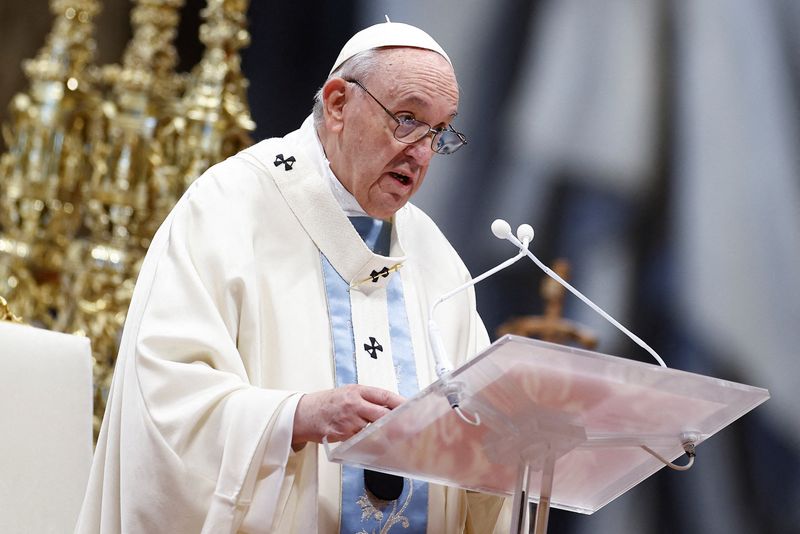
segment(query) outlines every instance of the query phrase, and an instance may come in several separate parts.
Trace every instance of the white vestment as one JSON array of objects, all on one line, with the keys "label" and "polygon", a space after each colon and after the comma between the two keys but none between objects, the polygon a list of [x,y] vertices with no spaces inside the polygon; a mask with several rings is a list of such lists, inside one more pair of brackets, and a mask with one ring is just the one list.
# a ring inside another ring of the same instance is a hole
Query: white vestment
[{"label": "white vestment", "polygon": [[[373,254],[353,228],[320,172],[316,146],[309,146],[308,120],[301,129],[283,138],[266,140],[215,166],[193,183],[157,232],[142,267],[127,318],[116,368],[77,533],[120,533],[338,532],[341,467],[327,461],[321,447],[310,443],[295,454],[290,447],[295,407],[302,393],[335,387],[331,332],[321,256],[351,285],[353,333],[386,331],[386,277],[373,275],[388,266],[401,280],[420,388],[436,379],[426,333],[429,307],[438,297],[470,278],[461,260],[431,220],[409,203],[394,215],[390,257]],[[430,484],[428,533],[453,533],[467,531],[490,532],[503,500]],[[468,290],[438,307],[437,316],[447,351],[456,366],[488,344],[488,337],[475,309],[474,293]],[[358,361],[358,382],[395,390],[391,360]]]}]

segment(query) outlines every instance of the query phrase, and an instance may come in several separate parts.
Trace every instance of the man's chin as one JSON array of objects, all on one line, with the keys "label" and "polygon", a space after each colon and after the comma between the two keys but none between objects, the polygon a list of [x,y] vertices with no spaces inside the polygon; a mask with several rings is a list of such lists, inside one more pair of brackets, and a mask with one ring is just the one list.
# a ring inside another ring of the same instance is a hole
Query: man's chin
[{"label": "man's chin", "polygon": [[406,204],[408,200],[405,199],[399,202],[388,204],[382,204],[378,206],[369,206],[364,208],[367,214],[373,218],[385,220],[391,220],[395,213]]}]

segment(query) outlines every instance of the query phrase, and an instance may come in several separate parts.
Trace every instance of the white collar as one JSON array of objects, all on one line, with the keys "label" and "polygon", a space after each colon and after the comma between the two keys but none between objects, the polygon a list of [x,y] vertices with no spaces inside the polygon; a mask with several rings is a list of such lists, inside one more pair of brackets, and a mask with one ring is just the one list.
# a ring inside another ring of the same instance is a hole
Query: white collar
[{"label": "white collar", "polygon": [[326,157],[322,144],[317,134],[313,119],[313,115],[309,115],[305,120],[298,131],[299,138],[303,145],[310,148],[310,153],[314,169],[327,181],[334,196],[340,206],[347,216],[369,216],[363,209],[355,198],[343,185],[330,168],[330,163]]}]

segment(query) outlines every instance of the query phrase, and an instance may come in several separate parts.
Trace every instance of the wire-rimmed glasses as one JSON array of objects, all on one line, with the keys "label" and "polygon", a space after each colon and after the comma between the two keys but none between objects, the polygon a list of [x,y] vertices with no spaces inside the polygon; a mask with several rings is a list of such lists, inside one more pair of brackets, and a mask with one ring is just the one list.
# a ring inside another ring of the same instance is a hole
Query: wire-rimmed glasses
[{"label": "wire-rimmed glasses", "polygon": [[344,79],[349,83],[355,84],[369,95],[397,124],[394,133],[395,139],[406,144],[413,144],[432,133],[431,149],[438,154],[452,154],[467,143],[465,135],[449,126],[445,128],[434,128],[424,122],[411,117],[399,117],[387,108],[360,82],[354,79]]}]

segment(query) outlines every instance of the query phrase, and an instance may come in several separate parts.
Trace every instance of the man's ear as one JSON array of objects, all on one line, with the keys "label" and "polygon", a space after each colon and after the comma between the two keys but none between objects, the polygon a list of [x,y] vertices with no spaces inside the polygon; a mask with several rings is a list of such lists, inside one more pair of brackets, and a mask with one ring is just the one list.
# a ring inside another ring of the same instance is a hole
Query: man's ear
[{"label": "man's ear", "polygon": [[322,99],[325,125],[328,130],[337,132],[341,130],[343,126],[344,107],[347,99],[347,83],[344,79],[336,77],[327,81],[323,87],[322,94]]}]

